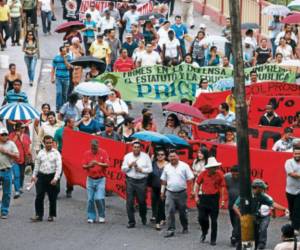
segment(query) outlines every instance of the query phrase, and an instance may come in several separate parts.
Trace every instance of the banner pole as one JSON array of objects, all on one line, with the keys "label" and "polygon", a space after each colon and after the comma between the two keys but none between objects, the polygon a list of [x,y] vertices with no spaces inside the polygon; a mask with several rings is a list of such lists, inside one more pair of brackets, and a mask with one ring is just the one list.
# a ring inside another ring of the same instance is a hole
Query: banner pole
[{"label": "banner pole", "polygon": [[236,119],[237,141],[237,149],[240,178],[240,204],[241,216],[240,220],[241,224],[241,244],[240,249],[254,249],[254,218],[251,212],[251,204],[252,196],[251,191],[250,168],[250,155],[249,148],[248,125],[248,120],[246,99],[244,66],[241,33],[241,24],[240,5],[239,0],[231,0],[230,9],[232,47],[232,51],[234,62],[234,87],[235,85],[234,95],[236,99]]}]

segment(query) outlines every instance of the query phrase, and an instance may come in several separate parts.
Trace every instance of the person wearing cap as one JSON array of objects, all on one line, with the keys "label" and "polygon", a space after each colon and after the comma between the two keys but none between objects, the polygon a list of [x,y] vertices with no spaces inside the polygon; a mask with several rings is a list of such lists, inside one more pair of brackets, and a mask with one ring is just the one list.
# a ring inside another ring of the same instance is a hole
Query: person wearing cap
[{"label": "person wearing cap", "polygon": [[[217,235],[217,222],[219,211],[219,202],[221,196],[221,205],[224,206],[224,192],[225,182],[223,174],[220,170],[216,169],[222,164],[216,160],[215,157],[209,157],[204,171],[200,173],[196,180],[194,188],[195,194],[195,200],[197,204],[198,210],[198,220],[201,227],[202,233],[200,240],[204,242],[209,229],[209,216],[211,220],[211,232],[210,245],[216,245]],[[199,192],[199,188],[201,188],[201,193]]]},{"label": "person wearing cap", "polygon": [[99,134],[101,135],[99,136],[110,139],[117,141],[121,141],[121,138],[118,133],[114,131],[115,125],[113,121],[111,120],[107,120],[105,123],[105,130]]},{"label": "person wearing cap", "polygon": [[125,25],[125,31],[128,33],[132,32],[131,31],[131,24],[134,23],[138,22],[139,18],[139,13],[138,15],[136,4],[135,6],[134,4],[130,6],[130,10],[129,10],[126,12],[125,13],[122,19],[122,20]]},{"label": "person wearing cap", "polygon": [[61,156],[58,150],[53,147],[54,143],[53,136],[47,135],[43,137],[43,142],[45,146],[44,148],[40,150],[35,160],[35,164],[31,180],[32,183],[35,183],[36,187],[35,210],[35,216],[31,218],[31,222],[38,222],[43,220],[44,212],[44,202],[45,194],[47,193],[49,200],[49,212],[48,221],[52,222],[57,215],[57,205],[58,185],[59,181],[62,171],[62,161]]},{"label": "person wearing cap", "polygon": [[91,0],[90,5],[86,12],[85,13],[85,17],[88,14],[92,15],[91,16],[91,20],[95,22],[97,24],[99,21],[101,17],[100,14],[99,10],[96,9],[95,3],[96,2],[92,1]]},{"label": "person wearing cap", "polygon": [[101,223],[105,223],[105,188],[106,178],[105,170],[109,165],[109,158],[108,154],[105,150],[100,148],[98,140],[94,139],[90,143],[91,147],[90,150],[86,151],[83,157],[82,166],[87,174],[87,178],[86,185],[88,201],[87,202],[87,219],[88,223],[95,223],[97,214],[96,213],[95,206],[96,206],[99,218],[98,221]]},{"label": "person wearing cap", "polygon": [[134,51],[138,46],[138,45],[134,40],[133,42],[133,37],[131,33],[127,33],[125,37],[125,41],[122,45],[122,48],[127,50],[128,54],[128,55],[131,59]]},{"label": "person wearing cap", "polygon": [[234,204],[240,193],[240,185],[239,170],[239,166],[235,165],[231,167],[230,172],[225,174],[224,177],[227,191],[229,199],[228,200],[228,209],[230,220],[232,227],[232,231],[230,241],[231,239],[231,244],[233,247],[237,243],[238,235],[238,231],[239,219],[233,209]]},{"label": "person wearing cap", "polygon": [[19,152],[15,143],[11,140],[9,140],[7,128],[1,127],[0,130],[0,180],[2,183],[2,196],[1,209],[1,213],[0,215],[2,219],[7,219],[9,213],[9,209],[12,189],[12,166],[14,161],[18,159],[19,155]]},{"label": "person wearing cap", "polygon": [[300,250],[300,243],[298,243],[298,241],[294,231],[294,229],[291,224],[286,224],[282,226],[281,230],[282,236],[281,235],[282,241],[282,242],[277,244],[274,249],[275,250]]},{"label": "person wearing cap", "polygon": [[187,206],[186,207],[187,199],[187,182],[191,182],[194,178],[193,172],[189,166],[184,162],[179,160],[179,157],[176,150],[170,150],[168,158],[169,159],[169,163],[165,165],[163,172],[161,176],[161,199],[165,200],[165,211],[167,218],[167,231],[164,237],[168,238],[175,236],[175,213],[177,208],[179,214],[180,222],[182,226],[182,233],[184,234],[188,233],[188,229]]},{"label": "person wearing cap", "polygon": [[259,126],[266,126],[281,127],[282,125],[282,120],[274,110],[274,108],[272,104],[271,103],[266,105],[266,113],[262,116],[261,117],[259,121]]},{"label": "person wearing cap", "polygon": [[276,141],[272,148],[273,151],[282,152],[292,152],[293,146],[293,139],[292,137],[293,129],[289,127],[286,127],[282,136],[278,141]]},{"label": "person wearing cap", "polygon": [[143,225],[146,225],[147,221],[147,206],[146,202],[147,184],[148,175],[152,172],[152,167],[151,160],[148,154],[140,151],[142,146],[140,142],[136,141],[132,145],[132,152],[125,155],[122,166],[122,170],[126,175],[126,206],[128,219],[128,223],[127,228],[134,228],[136,224],[135,215],[134,216],[135,207],[134,209],[135,200],[136,198],[138,204],[140,217]]},{"label": "person wearing cap", "polygon": [[102,60],[108,65],[110,64],[110,58],[111,50],[108,43],[107,42],[103,40],[103,34],[97,34],[97,39],[91,45],[89,49],[90,54],[93,56],[98,58]]},{"label": "person wearing cap", "polygon": [[290,214],[290,218],[293,228],[298,231],[300,230],[300,146],[296,145],[293,149],[293,158],[289,159],[285,162],[286,182],[286,195],[288,203],[288,206]]},{"label": "person wearing cap", "polygon": [[102,17],[101,18],[98,23],[97,26],[99,30],[98,31],[105,34],[106,35],[109,30],[117,28],[117,24],[115,18],[111,16],[111,12],[109,10],[105,10],[104,12],[104,16]]},{"label": "person wearing cap", "polygon": [[86,54],[87,55],[89,55],[89,49],[92,43],[94,42],[95,38],[95,33],[97,30],[95,21],[93,21],[90,13],[88,13],[86,14],[86,18],[84,21],[85,29],[84,27],[81,31],[83,32],[83,38]]},{"label": "person wearing cap", "polygon": [[[273,200],[268,196],[265,193],[267,186],[263,180],[259,179],[254,179],[251,185],[252,190],[251,214],[255,217],[254,222],[254,231],[255,245],[255,249],[265,249],[267,241],[267,231],[270,221],[270,216],[273,209]],[[241,203],[241,197],[238,197],[233,207],[234,211],[240,220],[242,216],[240,209]],[[237,244],[237,250],[241,245],[241,230],[239,225]]]}]

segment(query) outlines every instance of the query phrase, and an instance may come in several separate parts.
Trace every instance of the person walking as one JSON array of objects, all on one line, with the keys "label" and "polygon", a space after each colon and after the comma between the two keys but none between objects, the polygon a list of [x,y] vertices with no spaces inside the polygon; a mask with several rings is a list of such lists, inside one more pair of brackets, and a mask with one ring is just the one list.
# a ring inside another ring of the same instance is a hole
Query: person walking
[{"label": "person walking", "polygon": [[9,141],[8,132],[6,128],[2,127],[1,129],[0,127],[0,180],[2,183],[2,193],[1,212],[0,217],[1,215],[1,219],[6,219],[8,218],[10,202],[12,189],[12,168],[13,160],[17,159],[19,157],[19,153],[17,148],[14,142],[10,140]]},{"label": "person walking", "polygon": [[[204,242],[209,228],[209,216],[211,220],[211,234],[210,243],[212,246],[216,246],[217,234],[217,230],[218,228],[217,221],[219,213],[219,202],[221,198],[221,206],[224,206],[224,192],[225,182],[224,177],[221,171],[217,169],[222,163],[216,161],[215,157],[209,157],[206,165],[205,166],[205,171],[201,172],[196,181],[194,189],[195,191],[195,200],[197,204],[198,210],[198,217],[199,223],[201,227],[202,233],[201,238],[201,242]],[[199,187],[201,187],[201,192],[199,195]]]},{"label": "person walking", "polygon": [[178,209],[180,221],[183,229],[182,232],[183,234],[188,233],[188,227],[187,208],[186,204],[187,200],[187,191],[186,193],[187,185],[187,181],[191,181],[195,178],[189,166],[185,163],[179,160],[179,157],[175,149],[174,150],[169,151],[169,163],[164,168],[163,172],[161,176],[161,199],[165,200],[165,209],[167,217],[167,232],[164,237],[167,238],[175,236],[175,215],[176,209]]},{"label": "person walking", "polygon": [[52,63],[51,78],[51,82],[56,84],[56,109],[57,113],[58,113],[63,104],[67,101],[67,97],[70,81],[70,69],[72,68],[70,55],[67,54],[66,49],[63,45],[59,48],[60,54],[55,56]]},{"label": "person walking", "polygon": [[52,0],[38,0],[38,11],[39,9],[41,14],[42,26],[43,32],[46,37],[47,33],[49,35],[51,35],[51,25],[53,14],[53,5]]},{"label": "person walking", "polygon": [[292,225],[294,229],[295,230],[299,232],[300,228],[300,147],[298,146],[294,146],[293,151],[293,158],[289,159],[285,162],[286,181],[286,195],[288,203],[288,206],[290,214],[290,218]]},{"label": "person walking", "polygon": [[182,15],[183,23],[187,23],[185,24],[189,25],[190,29],[193,29],[195,27],[194,22],[193,14],[194,6],[193,1],[191,0],[182,0]]},{"label": "person walking", "polygon": [[4,79],[4,85],[3,83],[4,91],[3,90],[4,97],[8,91],[13,89],[13,84],[14,80],[18,79],[20,80],[22,79],[21,74],[17,72],[16,68],[16,64],[12,63],[10,64],[9,65],[9,70],[7,74],[5,74]]},{"label": "person walking", "polygon": [[152,163],[153,171],[150,175],[149,178],[150,185],[152,189],[151,190],[151,198],[152,212],[152,216],[151,221],[154,221],[156,224],[155,229],[159,231],[162,227],[159,227],[165,223],[165,204],[164,200],[161,199],[160,195],[161,187],[161,183],[160,179],[165,166],[168,164],[167,157],[167,151],[162,148],[158,148],[155,152],[154,159]]},{"label": "person walking", "polygon": [[37,41],[33,31],[28,31],[25,37],[25,38],[23,46],[23,51],[25,54],[24,58],[27,68],[28,75],[29,81],[29,85],[32,86],[33,86],[33,82],[35,77],[35,69],[37,62],[37,58],[38,50]]},{"label": "person walking", "polygon": [[239,177],[239,169],[237,165],[235,165],[231,167],[230,172],[224,175],[227,190],[229,199],[228,200],[228,208],[230,220],[232,227],[232,231],[230,241],[231,239],[231,245],[234,246],[236,245],[238,237],[238,226],[240,222],[233,209],[233,206],[235,202],[239,195],[240,182]]},{"label": "person walking", "polygon": [[152,167],[151,160],[148,154],[141,152],[141,143],[138,141],[133,142],[132,152],[125,155],[124,160],[122,166],[122,170],[126,175],[126,194],[127,198],[126,202],[126,206],[128,218],[128,223],[127,228],[134,228],[136,223],[134,213],[134,208],[135,198],[137,199],[139,210],[139,212],[143,225],[146,225],[147,221],[147,208],[146,201],[147,179],[148,175],[152,172]]},{"label": "person walking", "polygon": [[226,24],[222,31],[222,35],[229,41],[225,43],[225,55],[230,61],[230,57],[232,53],[232,47],[231,40],[232,36],[231,31],[231,21],[229,17],[227,18],[226,19]]},{"label": "person walking", "polygon": [[88,223],[94,223],[96,220],[96,216],[95,205],[96,205],[98,213],[100,223],[105,223],[105,185],[106,181],[105,174],[105,170],[109,165],[109,159],[108,154],[104,149],[99,148],[99,144],[98,140],[91,140],[91,149],[85,152],[83,159],[82,166],[86,171],[88,176],[86,183],[88,200],[87,205],[87,213]]},{"label": "person walking", "polygon": [[47,193],[49,200],[49,214],[48,221],[52,222],[57,215],[57,184],[61,175],[62,169],[62,162],[60,153],[53,147],[54,143],[53,144],[54,140],[52,136],[46,135],[43,140],[45,147],[40,150],[35,160],[35,165],[32,176],[31,181],[35,183],[36,187],[35,210],[35,216],[31,218],[31,222],[38,222],[43,220],[44,212],[44,202],[45,194]]},{"label": "person walking", "polygon": [[7,3],[10,9],[11,25],[11,38],[12,46],[15,46],[17,43],[17,46],[20,46],[20,42],[21,26],[22,5],[20,0],[8,0]]},{"label": "person walking", "polygon": [[[3,51],[6,47],[6,43],[10,36],[10,30],[9,26],[11,21],[9,5],[5,3],[5,0],[0,0],[0,34],[3,39],[3,42],[1,46],[1,50]],[[5,33],[5,38],[4,35],[4,31]]]}]

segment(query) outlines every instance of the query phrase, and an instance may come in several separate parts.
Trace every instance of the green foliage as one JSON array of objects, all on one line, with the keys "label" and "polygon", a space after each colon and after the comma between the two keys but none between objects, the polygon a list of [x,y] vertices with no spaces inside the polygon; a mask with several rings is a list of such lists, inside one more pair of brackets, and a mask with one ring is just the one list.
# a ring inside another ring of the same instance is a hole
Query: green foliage
[{"label": "green foliage", "polygon": [[270,2],[274,4],[277,4],[286,5],[292,1],[293,0],[268,0],[266,1]]}]

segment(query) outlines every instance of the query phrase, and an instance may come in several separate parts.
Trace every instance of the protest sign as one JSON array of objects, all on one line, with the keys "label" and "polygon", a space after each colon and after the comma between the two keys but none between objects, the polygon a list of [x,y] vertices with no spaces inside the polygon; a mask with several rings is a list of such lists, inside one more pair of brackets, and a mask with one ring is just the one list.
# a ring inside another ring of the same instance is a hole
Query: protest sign
[{"label": "protest sign", "polygon": [[[300,85],[296,84],[287,83],[281,82],[274,82],[270,81],[270,82],[257,83],[246,87],[246,91],[247,99],[249,99],[251,95],[258,96],[300,96]],[[193,106],[197,108],[208,118],[214,118],[218,113],[218,108],[221,103],[225,101],[227,96],[230,95],[230,91],[222,91],[224,92],[203,93],[197,98]]]},{"label": "protest sign", "polygon": [[[81,20],[85,18],[85,13],[89,7],[91,2],[95,3],[95,7],[101,14],[105,8],[108,7],[108,4],[110,1],[89,0],[82,0],[81,3],[79,11],[79,17]],[[147,2],[137,4],[137,13],[138,11],[141,15],[145,15],[151,12],[153,8],[152,3],[151,1]],[[120,2],[115,2],[117,8],[121,6],[122,4],[121,0]]]},{"label": "protest sign", "polygon": [[[63,165],[66,177],[69,183],[75,185],[79,185],[85,188],[87,173],[82,167],[83,154],[90,149],[90,142],[93,138],[99,140],[99,146],[108,152],[110,159],[110,165],[106,171],[107,177],[106,188],[114,192],[122,198],[126,198],[125,174],[121,171],[121,167],[124,155],[129,151],[128,145],[124,143],[107,139],[101,137],[70,130],[65,130],[63,140],[64,141],[62,154],[63,160]],[[285,194],[285,181],[284,164],[287,159],[291,157],[291,153],[282,153],[256,149],[250,149],[251,163],[251,178],[260,178],[269,183],[269,192],[276,202],[286,205]],[[180,159],[191,165],[197,154],[200,145],[206,145],[222,164],[221,170],[225,173],[229,172],[231,167],[237,163],[237,152],[236,147],[219,144],[214,144],[209,142],[191,141],[191,147],[187,149],[183,149],[179,151]],[[191,195],[188,194],[188,207],[195,207],[195,202],[191,199]],[[191,191],[191,185],[187,190]],[[111,150],[114,148],[119,150]],[[268,159],[267,164],[265,159]],[[275,171],[277,174],[273,175]],[[148,203],[149,206],[149,198]]]},{"label": "protest sign", "polygon": [[190,100],[193,100],[200,81],[203,77],[207,78],[211,82],[215,82],[220,79],[224,79],[232,75],[232,70],[218,67],[206,67],[196,68],[187,64],[183,64],[173,67],[166,67],[159,65],[138,68],[132,71],[121,73],[123,72],[105,73],[97,78],[100,82],[112,81],[115,86],[121,93],[122,99],[140,102],[180,102],[181,98],[186,98]]},{"label": "protest sign", "polygon": [[294,121],[295,113],[300,110],[300,96],[252,96],[251,99],[250,106],[248,114],[248,118],[250,126],[258,126],[260,119],[266,112],[265,108],[267,104],[272,104],[275,110],[275,112],[281,119],[283,121],[282,126],[283,127],[291,126]]}]

